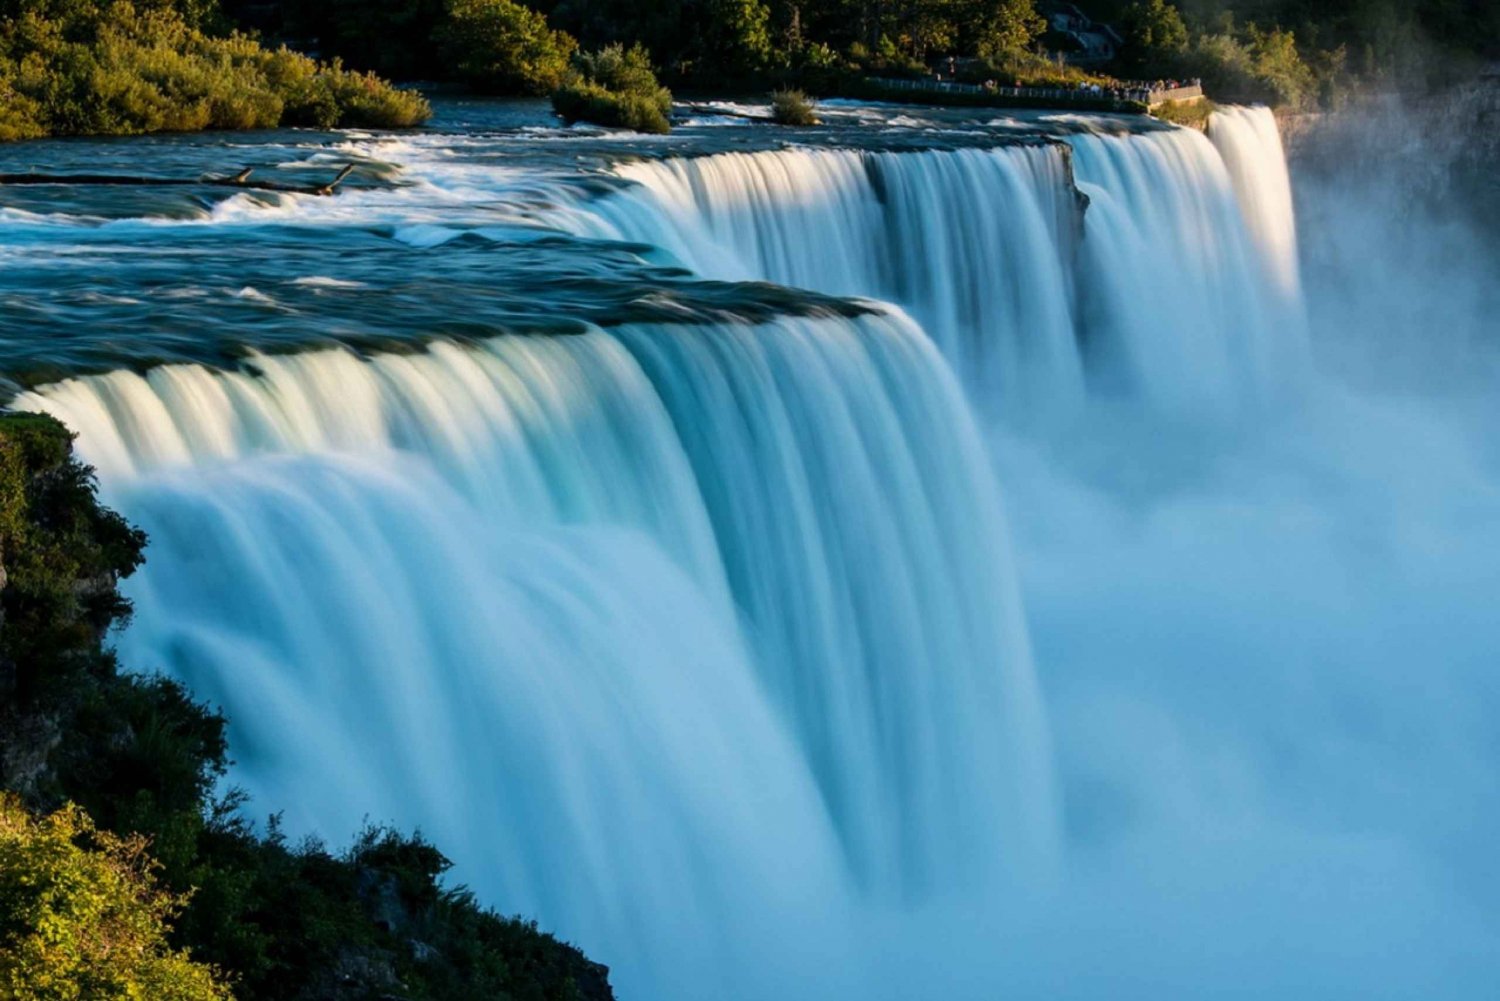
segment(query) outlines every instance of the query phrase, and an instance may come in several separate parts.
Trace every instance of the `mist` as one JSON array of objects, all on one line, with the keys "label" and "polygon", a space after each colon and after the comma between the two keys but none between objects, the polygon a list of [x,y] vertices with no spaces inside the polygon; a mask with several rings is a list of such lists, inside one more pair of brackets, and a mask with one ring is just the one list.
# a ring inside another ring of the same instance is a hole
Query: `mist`
[{"label": "mist", "polygon": [[1495,672],[1500,630],[1493,603],[1500,592],[1500,467],[1491,432],[1497,398],[1497,241],[1471,179],[1494,150],[1454,123],[1493,98],[1475,87],[1441,119],[1392,103],[1300,124],[1290,151],[1314,374],[1303,387],[1252,420],[1221,421],[1099,408],[1046,440],[997,437],[1030,626],[1059,759],[1069,866],[1056,895],[992,938],[1021,997],[1489,997],[1500,970],[1500,770],[1500,681]]}]

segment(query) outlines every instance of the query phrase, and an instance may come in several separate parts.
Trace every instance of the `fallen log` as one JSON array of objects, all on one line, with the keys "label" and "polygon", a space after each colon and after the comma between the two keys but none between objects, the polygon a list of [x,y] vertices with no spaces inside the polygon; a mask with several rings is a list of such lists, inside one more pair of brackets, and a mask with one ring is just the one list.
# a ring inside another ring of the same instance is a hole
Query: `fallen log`
[{"label": "fallen log", "polygon": [[0,174],[0,186],[13,185],[92,185],[142,186],[213,186],[323,196],[332,196],[340,184],[351,175],[356,168],[352,163],[344,166],[332,180],[325,184],[300,185],[250,179],[254,168],[247,168],[230,177],[220,177],[207,175],[192,179],[100,174],[44,174],[40,173]]}]

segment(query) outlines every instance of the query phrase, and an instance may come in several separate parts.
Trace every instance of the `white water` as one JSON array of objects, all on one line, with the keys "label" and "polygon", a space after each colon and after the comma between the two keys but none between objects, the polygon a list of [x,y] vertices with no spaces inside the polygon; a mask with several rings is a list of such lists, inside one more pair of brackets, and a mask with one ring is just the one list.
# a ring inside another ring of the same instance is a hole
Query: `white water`
[{"label": "white water", "polygon": [[[1130,136],[1079,135],[1072,139],[1074,171],[1059,145],[897,154],[839,150],[795,150],[633,162],[617,169],[640,187],[561,216],[560,223],[583,233],[650,243],[701,275],[733,280],[753,279],[900,304],[931,334],[982,408],[1020,422],[1075,410],[1090,380],[1096,391],[1121,391],[1170,407],[1217,411],[1262,401],[1299,376],[1305,349],[1296,280],[1295,228],[1279,138],[1269,111],[1240,109],[1216,122],[1214,142],[1185,129]],[[1074,180],[1090,201],[1086,236],[1080,240]]]},{"label": "white water", "polygon": [[[750,959],[804,922],[840,929],[856,900],[892,906],[965,885],[1000,893],[1048,875],[1057,849],[1049,750],[1013,584],[998,494],[959,392],[922,333],[897,317],[678,328],[636,327],[551,339],[502,338],[476,350],[437,344],[429,353],[362,362],[340,352],[254,359],[255,375],[178,366],[71,381],[18,404],[49,409],[74,428],[117,503],[152,534],[150,568],[132,590],[138,613],[121,649],[129,663],[164,665],[230,709],[241,777],[302,829],[348,830],[373,808],[424,829],[460,861],[465,879],[505,906],[538,915],[619,967],[618,982],[643,997],[677,993],[710,977],[732,977],[716,993],[755,997],[781,982],[746,976]],[[767,938],[722,917],[753,910]]]},{"label": "white water", "polygon": [[1041,408],[1065,407],[1082,394],[1082,375],[1070,313],[1074,215],[1073,193],[1056,148],[1028,148],[908,154],[797,150],[757,154],[731,154],[626,164],[618,172],[642,185],[635,194],[592,204],[579,229],[594,235],[642,241],[661,247],[698,274],[729,280],[763,280],[841,295],[863,296],[901,304],[912,313],[984,398],[994,396]]},{"label": "white water", "polygon": [[[240,780],[295,827],[341,837],[367,815],[423,827],[490,902],[537,917],[610,965],[622,998],[1484,997],[1498,956],[1490,843],[1496,824],[1493,552],[1500,476],[1462,426],[1316,382],[1309,373],[1287,173],[1268,113],[1216,118],[1210,141],[1195,133],[1073,138],[1075,179],[1092,201],[1079,239],[1057,149],[876,154],[803,151],[630,164],[636,190],[555,211],[571,229],[650,242],[708,276],[767,279],[898,302],[924,327],[881,316],[594,330],[573,338],[510,338],[364,362],[339,352],[253,360],[253,371],[224,374],[186,365],[72,381],[22,401],[67,420],[114,501],[153,534],[124,659],[167,669],[228,709]],[[1019,542],[1011,554],[988,452],[1002,469]],[[1000,426],[974,427],[958,382]],[[1042,711],[1015,576],[1039,653]]]}]

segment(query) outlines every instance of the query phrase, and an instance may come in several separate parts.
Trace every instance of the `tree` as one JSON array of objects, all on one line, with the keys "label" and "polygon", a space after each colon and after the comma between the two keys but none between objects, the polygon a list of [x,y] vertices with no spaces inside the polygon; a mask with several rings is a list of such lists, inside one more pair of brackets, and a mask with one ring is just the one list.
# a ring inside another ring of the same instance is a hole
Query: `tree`
[{"label": "tree", "polygon": [[0,998],[42,1001],[232,1001],[230,990],[213,967],[194,962],[186,952],[173,950],[167,943],[168,924],[186,900],[160,890],[144,837],[123,838],[97,830],[83,810],[71,805],[41,818],[33,817],[13,794],[0,795]]},{"label": "tree", "polygon": [[969,14],[976,29],[972,45],[975,54],[982,58],[992,59],[1019,54],[1028,50],[1038,36],[1046,30],[1047,22],[1036,11],[1033,0],[981,0]]},{"label": "tree", "polygon": [[1160,72],[1171,69],[1187,48],[1189,40],[1187,27],[1178,9],[1164,0],[1138,0],[1124,10],[1121,17],[1121,26],[1124,42],[1121,54],[1122,61],[1135,72]]},{"label": "tree", "polygon": [[560,86],[578,43],[565,32],[550,29],[544,16],[510,0],[449,0],[446,21],[437,31],[437,39],[450,65],[460,77],[479,89],[491,93],[546,94]]},{"label": "tree", "polygon": [[1310,103],[1314,95],[1317,82],[1312,71],[1300,56],[1293,33],[1277,29],[1262,31],[1252,27],[1250,31],[1251,49],[1256,76],[1270,93],[1270,98],[1275,104],[1293,107],[1303,107]]},{"label": "tree", "polygon": [[702,53],[706,63],[716,71],[731,69],[754,71],[766,65],[771,53],[770,10],[762,0],[708,0],[705,20],[700,28]]}]

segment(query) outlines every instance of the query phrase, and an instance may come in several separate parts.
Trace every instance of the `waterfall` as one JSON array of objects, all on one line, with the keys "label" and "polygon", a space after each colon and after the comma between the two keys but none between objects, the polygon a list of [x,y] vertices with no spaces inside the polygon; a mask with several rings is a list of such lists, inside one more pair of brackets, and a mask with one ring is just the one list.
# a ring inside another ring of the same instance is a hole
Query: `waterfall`
[{"label": "waterfall", "polygon": [[1305,334],[1298,319],[1299,302],[1275,283],[1288,270],[1288,261],[1256,235],[1276,231],[1282,222],[1264,218],[1274,207],[1270,201],[1237,189],[1222,155],[1200,132],[1175,128],[1137,141],[1131,137],[1080,135],[1072,139],[1077,182],[1090,199],[1081,271],[1084,303],[1081,337],[1102,362],[1096,370],[1104,384],[1142,392],[1148,398],[1175,408],[1203,413],[1251,405],[1273,396],[1304,367]]},{"label": "waterfall", "polygon": [[[752,909],[775,937],[853,900],[898,904],[981,884],[998,891],[1050,869],[1056,844],[1047,739],[1016,597],[997,488],[960,391],[922,332],[895,315],[598,329],[576,336],[510,337],[364,361],[342,351],[252,358],[237,372],[182,365],[69,380],[17,401],[68,422],[115,503],[151,533],[150,561],[130,590],[138,612],[121,645],[127,663],[170,671],[228,709],[241,780],[287,810],[299,829],[346,831],[368,813],[419,825],[456,857],[466,882],[588,944],[641,996],[682,995],[693,978],[746,974],[758,936],[727,916]],[[758,996],[753,975],[712,993]]]},{"label": "waterfall", "polygon": [[1078,208],[1065,161],[1055,146],[1025,146],[908,153],[802,149],[630,162],[616,171],[636,184],[614,198],[595,200],[565,222],[586,234],[652,243],[701,276],[731,280],[760,280],[833,294],[873,298],[903,306],[941,348],[978,400],[994,400],[1019,413],[1065,408],[1083,393],[1082,370],[1073,332],[1071,280]]},{"label": "waterfall", "polygon": [[1270,272],[1275,289],[1287,300],[1300,299],[1301,285],[1296,225],[1290,177],[1276,119],[1270,108],[1224,107],[1215,111],[1208,123],[1208,135],[1229,171],[1251,233],[1260,248],[1262,260]]},{"label": "waterfall", "polygon": [[[611,198],[592,199],[550,216],[556,224],[587,235],[648,243],[700,275],[729,280],[761,280],[833,294],[877,299],[904,307],[941,348],[981,410],[1024,421],[1074,409],[1086,392],[1126,392],[1175,409],[1218,410],[1263,400],[1300,367],[1304,347],[1289,189],[1274,120],[1267,109],[1230,109],[1215,126],[1213,142],[1187,128],[1122,135],[1080,133],[1050,144],[910,152],[798,149],[627,162],[615,171],[634,183]],[[1081,191],[1089,204],[1080,227]]]},{"label": "waterfall", "polygon": [[[238,365],[158,364],[66,379],[20,395],[14,407],[50,411],[74,429],[109,501],[151,534],[146,567],[126,584],[137,614],[118,644],[131,669],[166,671],[227,712],[236,782],[298,832],[345,838],[365,817],[423,829],[488,905],[534,917],[609,966],[622,998],[1182,996],[1234,980],[1193,965],[1200,941],[1270,969],[1219,925],[1230,890],[1198,877],[1257,815],[1237,760],[1192,753],[1234,713],[1174,716],[1151,686],[1192,696],[1219,683],[1177,645],[1224,658],[1248,692],[1266,622],[1303,622],[1345,585],[1338,573],[1299,594],[1302,615],[1172,622],[1181,594],[1301,583],[1301,564],[1264,580],[1261,547],[1312,521],[1292,502],[1275,524],[1245,521],[1232,496],[1202,518],[1244,548],[1203,588],[1190,488],[1152,510],[1154,482],[1218,460],[1222,424],[1285,393],[1306,365],[1295,226],[1275,121],[1264,109],[1221,111],[1208,133],[1148,126],[1131,135],[1076,131],[1041,141],[953,138],[905,151],[799,147],[611,160],[606,172],[492,155],[489,138],[403,138],[404,186],[265,207],[231,199],[195,227],[242,227],[254,255],[266,230],[313,224],[381,257],[364,272],[298,273],[221,340],[219,357],[332,316],[352,344],[372,311],[418,306],[377,340],[406,350],[249,353]],[[499,287],[525,268],[558,271],[539,308],[572,333],[491,335],[512,317],[459,282],[434,292],[420,280],[449,266]],[[1045,675],[1055,715],[1045,714],[1016,577],[1024,569],[1035,631],[1066,653]],[[1282,881],[1338,889],[1338,872],[1296,856]],[[1026,527],[1023,568],[1011,551],[997,463]],[[434,318],[473,308],[452,327],[472,340],[431,339]],[[1115,464],[1095,481],[1080,448],[1079,437]],[[1244,664],[1213,644],[1239,625]],[[1070,754],[1054,759],[1051,724],[1070,727]],[[387,299],[375,294],[409,267],[418,280]],[[1196,812],[1228,776],[1227,808]],[[1138,437],[1139,413],[1169,433]]]}]

